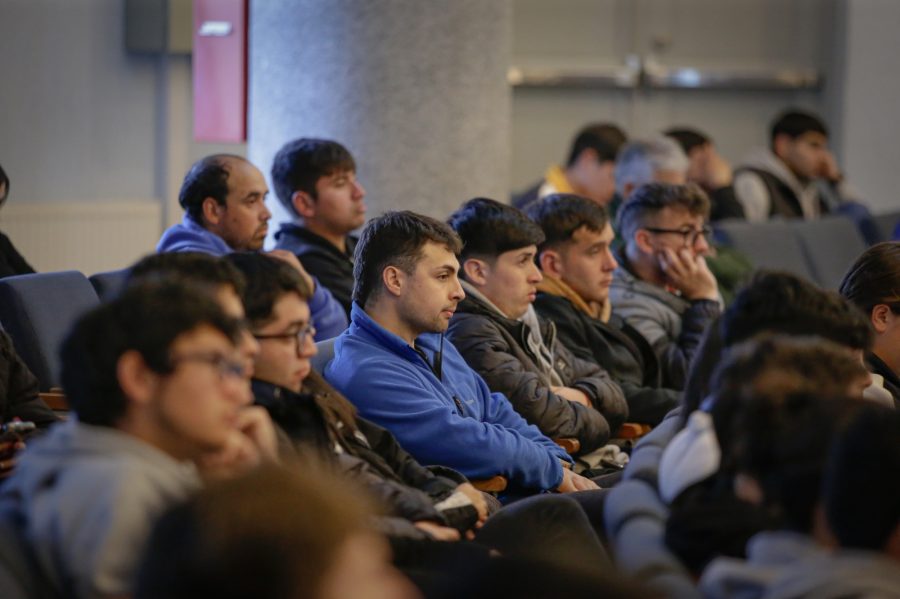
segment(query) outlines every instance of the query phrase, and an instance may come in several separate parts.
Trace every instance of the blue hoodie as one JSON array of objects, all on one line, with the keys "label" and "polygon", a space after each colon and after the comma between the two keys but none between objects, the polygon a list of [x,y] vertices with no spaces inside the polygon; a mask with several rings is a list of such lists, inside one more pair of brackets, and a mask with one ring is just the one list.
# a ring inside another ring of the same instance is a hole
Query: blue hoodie
[{"label": "blue hoodie", "polygon": [[[440,379],[420,355],[402,339],[379,325],[354,302],[351,313],[351,325],[335,342],[335,356],[325,369],[326,379],[357,406],[362,416],[390,430],[404,448],[422,463],[448,466],[474,479],[503,475],[516,487],[535,491],[555,489],[562,481],[562,461],[571,461],[565,451],[522,418],[502,394],[491,392],[480,376],[471,369],[451,343],[443,343]],[[439,334],[422,334],[416,340],[416,346],[426,354],[432,364],[440,351],[441,339]]]},{"label": "blue hoodie", "polygon": [[[180,252],[198,252],[221,256],[232,253],[232,248],[220,237],[204,228],[186,213],[181,223],[168,228],[163,234],[156,248],[157,253]],[[309,303],[310,312],[316,328],[315,341],[334,338],[347,328],[347,318],[344,309],[327,288],[323,286],[313,277],[315,288]]]}]

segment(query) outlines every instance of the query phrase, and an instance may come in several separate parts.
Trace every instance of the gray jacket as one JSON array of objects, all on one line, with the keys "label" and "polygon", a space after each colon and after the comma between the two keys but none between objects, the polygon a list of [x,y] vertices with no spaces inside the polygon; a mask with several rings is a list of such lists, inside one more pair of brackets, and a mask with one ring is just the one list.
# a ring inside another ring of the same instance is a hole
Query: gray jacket
[{"label": "gray jacket", "polygon": [[900,599],[900,568],[896,560],[880,553],[857,550],[842,550],[833,554],[824,553],[796,563],[770,585],[763,599],[843,599],[850,598],[881,599]]},{"label": "gray jacket", "polygon": [[663,386],[680,390],[684,388],[691,361],[705,331],[722,310],[719,301],[707,300],[689,301],[660,287],[637,278],[622,265],[615,270],[609,294],[613,312],[642,334],[656,351],[663,375]]},{"label": "gray jacket", "polygon": [[131,593],[135,569],[155,518],[167,508],[188,497],[201,486],[194,465],[179,463],[159,450],[129,435],[112,428],[82,424],[73,419],[54,427],[43,437],[30,444],[23,454],[12,477],[3,485],[0,501],[4,514],[10,513],[20,521],[23,535],[30,545],[41,573],[61,595],[71,592],[81,599]]}]

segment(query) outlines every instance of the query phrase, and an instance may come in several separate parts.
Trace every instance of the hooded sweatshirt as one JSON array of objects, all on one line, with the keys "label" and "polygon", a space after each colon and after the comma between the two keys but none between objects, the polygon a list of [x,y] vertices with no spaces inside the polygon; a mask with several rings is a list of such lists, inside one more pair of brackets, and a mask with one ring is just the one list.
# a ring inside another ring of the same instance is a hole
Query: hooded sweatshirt
[{"label": "hooded sweatshirt", "polygon": [[760,148],[749,155],[746,161],[737,172],[734,179],[735,195],[742,206],[747,220],[757,222],[768,220],[772,216],[809,219],[815,218],[828,211],[820,197],[820,191],[815,181],[801,182],[782,160],[769,150]]},{"label": "hooded sweatshirt", "polygon": [[200,479],[193,464],[179,462],[156,448],[114,428],[84,424],[73,418],[54,427],[43,437],[33,442],[22,454],[14,474],[1,488],[0,505],[4,514],[12,514],[20,523],[21,534],[30,546],[42,575],[60,593],[72,591],[79,599],[130,593],[137,564],[155,519],[167,508],[185,499],[200,488]]}]

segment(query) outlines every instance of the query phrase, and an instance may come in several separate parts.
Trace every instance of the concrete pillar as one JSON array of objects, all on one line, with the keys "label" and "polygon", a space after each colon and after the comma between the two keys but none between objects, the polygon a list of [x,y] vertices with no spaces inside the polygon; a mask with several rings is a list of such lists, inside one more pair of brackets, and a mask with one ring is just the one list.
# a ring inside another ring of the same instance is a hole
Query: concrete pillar
[{"label": "concrete pillar", "polygon": [[[368,193],[369,217],[394,209],[411,209],[443,219],[466,199],[479,195],[505,200],[508,188],[510,93],[505,77],[509,62],[511,7],[509,0],[251,0],[249,24],[249,159],[269,175],[273,156],[284,142],[301,136],[330,137],[346,145],[356,158],[359,176]],[[287,218],[273,196],[274,222]]]}]

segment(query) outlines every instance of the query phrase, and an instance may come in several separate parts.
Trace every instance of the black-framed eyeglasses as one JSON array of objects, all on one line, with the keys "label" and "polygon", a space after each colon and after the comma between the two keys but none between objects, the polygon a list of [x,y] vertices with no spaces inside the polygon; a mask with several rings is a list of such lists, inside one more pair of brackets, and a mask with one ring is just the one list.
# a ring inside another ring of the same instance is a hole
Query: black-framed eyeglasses
[{"label": "black-framed eyeglasses", "polygon": [[242,362],[236,360],[232,360],[221,354],[217,353],[192,353],[172,356],[169,361],[170,366],[174,369],[178,364],[186,362],[194,362],[207,364],[213,366],[221,381],[229,378],[236,379],[243,379],[248,377],[248,370],[246,365]]},{"label": "black-framed eyeglasses", "polygon": [[298,352],[307,340],[314,340],[314,337],[317,331],[311,322],[295,331],[276,334],[254,334],[254,337],[259,340],[272,339],[296,339],[296,345]]},{"label": "black-framed eyeglasses", "polygon": [[642,227],[646,231],[657,234],[676,234],[682,236],[682,242],[684,247],[690,247],[695,246],[701,236],[708,239],[712,234],[713,230],[710,226],[705,225],[698,230],[692,227],[686,227],[678,229],[674,229],[650,227]]}]

